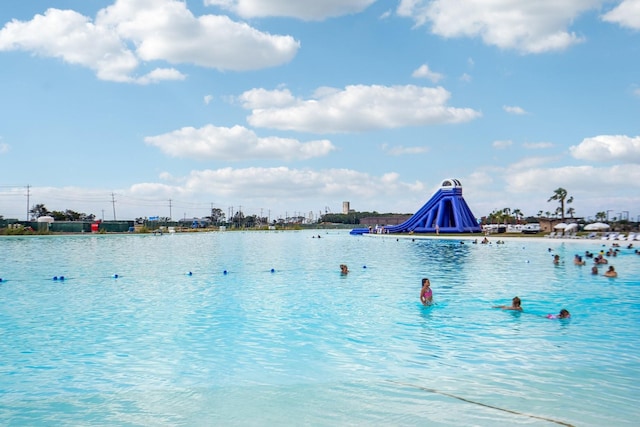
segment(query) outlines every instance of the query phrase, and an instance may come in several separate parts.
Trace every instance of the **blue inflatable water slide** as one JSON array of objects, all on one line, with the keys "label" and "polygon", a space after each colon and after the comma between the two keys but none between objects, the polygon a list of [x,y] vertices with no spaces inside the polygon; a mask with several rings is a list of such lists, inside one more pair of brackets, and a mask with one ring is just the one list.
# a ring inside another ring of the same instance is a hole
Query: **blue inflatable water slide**
[{"label": "blue inflatable water slide", "polygon": [[[441,187],[418,211],[402,224],[384,226],[383,233],[434,233],[438,232],[445,233],[478,233],[482,231],[479,224],[462,195],[462,185],[458,179],[445,179]],[[355,228],[349,234],[358,235],[370,233],[370,228]]]}]

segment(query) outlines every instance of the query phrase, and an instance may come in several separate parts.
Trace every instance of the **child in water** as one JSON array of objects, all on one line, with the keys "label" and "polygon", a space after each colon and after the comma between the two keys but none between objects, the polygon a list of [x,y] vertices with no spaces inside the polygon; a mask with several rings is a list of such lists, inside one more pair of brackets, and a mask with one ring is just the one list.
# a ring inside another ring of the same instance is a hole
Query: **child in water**
[{"label": "child in water", "polygon": [[521,302],[520,298],[516,296],[512,300],[512,305],[510,306],[503,305],[499,306],[495,306],[492,308],[499,308],[505,310],[509,310],[522,311]]},{"label": "child in water", "polygon": [[428,278],[423,278],[422,281],[422,287],[420,293],[420,299],[423,305],[428,306],[426,305],[431,305],[433,301],[433,296],[432,291],[430,287],[430,282]]},{"label": "child in water", "polygon": [[553,315],[551,314],[547,315],[547,318],[552,319],[563,319],[570,318],[570,314],[568,310],[564,309],[561,309],[558,315]]}]

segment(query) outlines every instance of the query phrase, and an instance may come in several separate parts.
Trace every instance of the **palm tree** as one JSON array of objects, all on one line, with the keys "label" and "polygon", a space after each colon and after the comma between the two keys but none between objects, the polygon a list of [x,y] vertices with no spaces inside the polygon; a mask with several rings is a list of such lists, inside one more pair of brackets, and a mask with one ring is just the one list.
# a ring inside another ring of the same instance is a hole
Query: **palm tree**
[{"label": "palm tree", "polygon": [[595,216],[596,221],[605,221],[607,216],[606,212],[602,211],[596,213]]},{"label": "palm tree", "polygon": [[568,208],[566,212],[569,216],[573,219],[575,211],[575,209],[571,207],[572,208]]},{"label": "palm tree", "polygon": [[519,221],[523,216],[523,214],[521,210],[516,208],[517,209],[513,209],[512,212],[514,214],[516,221],[516,223],[519,223]]},{"label": "palm tree", "polygon": [[573,202],[573,196],[567,198],[568,194],[566,189],[560,187],[554,190],[554,194],[548,199],[548,203],[553,200],[560,202],[560,206],[557,212],[561,214],[564,220],[565,207],[565,203],[568,204]]}]

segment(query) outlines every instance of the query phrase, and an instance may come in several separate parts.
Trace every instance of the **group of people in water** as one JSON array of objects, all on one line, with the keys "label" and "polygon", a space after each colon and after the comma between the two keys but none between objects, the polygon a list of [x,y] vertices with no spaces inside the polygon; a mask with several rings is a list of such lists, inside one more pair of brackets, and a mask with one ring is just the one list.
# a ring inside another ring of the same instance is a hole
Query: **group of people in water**
[{"label": "group of people in water", "polygon": [[[423,278],[421,284],[420,296],[419,296],[421,303],[425,306],[433,305],[433,292],[431,288],[431,284],[429,278]],[[605,252],[601,251],[597,256],[586,250],[585,255],[586,258],[593,258],[595,264],[592,268],[592,274],[598,275],[598,265],[603,264],[608,264],[607,260],[604,256]],[[521,299],[517,296],[512,299],[512,304],[508,306],[506,305],[498,305],[492,307],[506,310],[523,311]],[[571,317],[570,312],[563,307],[557,315],[551,314],[544,316],[551,319],[566,319]],[[617,277],[617,273],[614,266],[609,266],[607,271],[603,275],[606,277]],[[574,265],[586,265],[586,262],[580,254],[575,254],[574,261]],[[340,264],[340,270],[342,275],[348,275],[349,271],[346,264]],[[557,254],[553,254],[553,264],[561,264],[560,256]],[[610,250],[606,256],[617,256],[616,250]],[[481,241],[485,244],[489,241]],[[549,248],[550,253],[553,250]]]},{"label": "group of people in water", "polygon": [[[521,299],[517,296],[512,299],[512,303],[510,306],[504,305],[493,306],[493,308],[499,308],[505,310],[523,311]],[[559,314],[555,315],[551,314],[546,315],[545,317],[551,319],[565,319],[570,318],[570,312],[564,308],[560,310]]]}]

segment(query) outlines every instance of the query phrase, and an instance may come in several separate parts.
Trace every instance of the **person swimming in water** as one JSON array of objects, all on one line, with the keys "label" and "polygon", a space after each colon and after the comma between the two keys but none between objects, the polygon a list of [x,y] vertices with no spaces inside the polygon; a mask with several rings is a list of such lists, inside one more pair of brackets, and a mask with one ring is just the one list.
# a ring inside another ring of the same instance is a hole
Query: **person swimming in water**
[{"label": "person swimming in water", "polygon": [[551,314],[547,315],[547,318],[552,319],[563,319],[570,318],[570,314],[568,310],[564,309],[561,309],[558,315],[555,315]]},{"label": "person swimming in water", "polygon": [[347,265],[343,264],[340,265],[341,274],[344,275],[348,274],[349,272]]},{"label": "person swimming in water", "polygon": [[613,278],[617,277],[617,273],[614,268],[613,266],[609,266],[609,268],[604,274],[604,276]]},{"label": "person swimming in water", "polygon": [[523,310],[521,306],[521,299],[517,296],[512,299],[512,305],[510,306],[503,305],[497,306],[492,307],[495,308],[499,308],[504,310],[508,310],[521,311]]},{"label": "person swimming in water", "polygon": [[433,302],[433,293],[431,288],[430,287],[430,280],[427,278],[423,278],[422,281],[422,287],[420,293],[420,299],[423,305],[428,306],[426,305],[431,305]]}]

